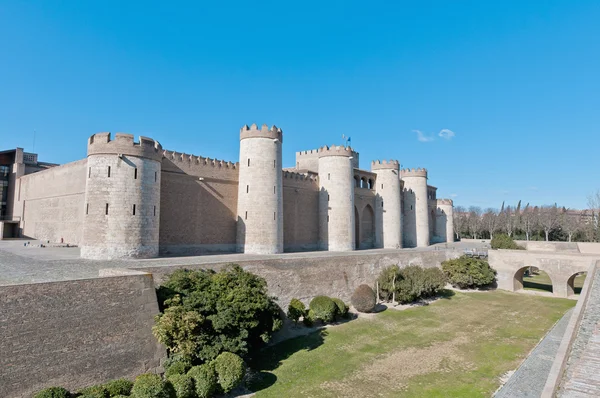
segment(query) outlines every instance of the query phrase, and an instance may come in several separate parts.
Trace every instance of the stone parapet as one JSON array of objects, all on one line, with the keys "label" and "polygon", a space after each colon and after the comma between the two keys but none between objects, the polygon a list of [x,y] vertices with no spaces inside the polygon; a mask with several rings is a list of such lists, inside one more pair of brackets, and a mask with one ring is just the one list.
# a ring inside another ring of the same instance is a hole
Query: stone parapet
[{"label": "stone parapet", "polygon": [[385,160],[379,161],[381,160],[375,160],[377,161],[372,161],[371,165],[371,169],[372,171],[384,169],[389,169],[398,170],[399,168],[399,161],[395,160]]},{"label": "stone parapet", "polygon": [[410,169],[402,169],[401,172],[401,176],[402,178],[407,177],[423,177],[427,178],[427,169],[423,168],[419,168],[415,169],[414,168]]},{"label": "stone parapet", "polygon": [[281,143],[283,140],[282,129],[277,127],[274,124],[270,129],[267,124],[263,124],[260,129],[255,123],[250,126],[244,125],[240,130],[240,141],[249,138],[261,138],[278,139]]},{"label": "stone parapet", "polygon": [[162,147],[158,141],[147,137],[140,136],[138,142],[135,142],[133,134],[116,133],[112,141],[110,132],[103,132],[92,135],[88,140],[88,156],[99,154],[108,154],[127,155],[146,158],[158,161],[160,161],[163,155]]}]

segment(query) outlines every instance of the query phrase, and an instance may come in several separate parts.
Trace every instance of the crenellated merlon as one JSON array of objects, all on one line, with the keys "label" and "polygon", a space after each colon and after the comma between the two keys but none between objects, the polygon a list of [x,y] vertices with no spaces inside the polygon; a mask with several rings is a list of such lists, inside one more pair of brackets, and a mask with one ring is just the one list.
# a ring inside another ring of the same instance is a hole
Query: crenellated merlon
[{"label": "crenellated merlon", "polygon": [[159,161],[162,157],[162,147],[159,142],[151,138],[139,136],[137,143],[132,134],[120,133],[116,133],[112,141],[110,132],[103,132],[92,135],[88,140],[88,155],[101,154],[108,154],[127,155],[148,158]]},{"label": "crenellated merlon", "polygon": [[200,166],[218,167],[221,168],[236,169],[239,163],[205,157],[165,150],[163,153],[163,157],[173,161],[186,163],[191,166],[195,165]]},{"label": "crenellated merlon", "polygon": [[293,180],[304,181],[315,182],[318,180],[317,179],[316,175],[313,175],[305,173],[299,173],[291,171],[284,170],[282,173],[283,173],[283,177],[284,179]]},{"label": "crenellated merlon", "polygon": [[354,151],[350,146],[346,146],[338,145],[340,146],[332,145],[330,146],[325,146],[321,147],[318,151],[319,157],[334,156],[344,156],[351,157],[358,153]]},{"label": "crenellated merlon", "polygon": [[398,170],[400,165],[398,160],[385,160],[379,161],[381,160],[375,160],[377,161],[372,161],[371,166],[371,170],[389,169]]},{"label": "crenellated merlon", "polygon": [[407,177],[427,177],[427,169],[423,168],[413,168],[411,169],[402,169],[401,172],[401,176],[402,178]]},{"label": "crenellated merlon", "polygon": [[444,205],[453,206],[453,200],[451,199],[437,199],[437,205]]},{"label": "crenellated merlon", "polygon": [[268,124],[263,124],[260,129],[256,124],[252,124],[251,126],[245,125],[240,129],[240,140],[251,138],[268,138],[272,139],[277,140],[282,144],[283,136],[282,129],[277,127],[274,125],[269,128]]}]

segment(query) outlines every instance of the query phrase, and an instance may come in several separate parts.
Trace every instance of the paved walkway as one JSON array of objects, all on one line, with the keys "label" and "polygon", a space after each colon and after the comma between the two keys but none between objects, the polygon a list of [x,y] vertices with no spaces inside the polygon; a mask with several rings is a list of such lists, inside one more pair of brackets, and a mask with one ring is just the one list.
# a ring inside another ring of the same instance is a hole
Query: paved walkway
[{"label": "paved walkway", "polygon": [[571,317],[573,309],[569,309],[544,338],[534,349],[517,370],[504,385],[494,396],[496,398],[536,398],[540,397],[565,331]]},{"label": "paved walkway", "polygon": [[591,291],[575,341],[574,341],[561,388],[558,394],[559,397],[568,398],[600,397],[600,272],[597,272],[594,279],[593,283],[590,287]]}]

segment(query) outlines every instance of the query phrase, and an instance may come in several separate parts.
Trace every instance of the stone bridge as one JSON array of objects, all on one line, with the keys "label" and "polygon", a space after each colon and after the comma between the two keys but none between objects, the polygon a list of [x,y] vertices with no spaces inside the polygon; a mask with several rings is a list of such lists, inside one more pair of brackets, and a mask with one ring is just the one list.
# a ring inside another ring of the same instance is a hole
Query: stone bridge
[{"label": "stone bridge", "polygon": [[497,277],[498,288],[510,291],[517,291],[523,288],[523,276],[526,269],[531,266],[536,267],[547,273],[552,282],[553,294],[558,297],[568,297],[574,294],[574,280],[578,273],[587,271],[591,264],[600,259],[600,254],[587,254],[572,252],[516,250],[489,250],[489,265],[498,272]]}]

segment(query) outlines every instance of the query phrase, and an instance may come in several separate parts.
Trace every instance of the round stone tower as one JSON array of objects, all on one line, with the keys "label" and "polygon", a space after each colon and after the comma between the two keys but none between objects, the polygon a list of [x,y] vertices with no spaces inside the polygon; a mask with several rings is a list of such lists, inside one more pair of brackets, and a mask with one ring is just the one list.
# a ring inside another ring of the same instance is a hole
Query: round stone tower
[{"label": "round stone tower", "polygon": [[240,145],[238,199],[237,252],[261,254],[283,253],[282,148],[282,130],[274,126],[270,128],[265,124],[260,128],[255,124],[249,127],[245,126],[240,129]]},{"label": "round stone tower", "polygon": [[428,207],[427,174],[427,169],[405,169],[401,171],[401,178],[404,183],[403,193],[404,197],[404,214],[405,218],[404,239],[405,247],[427,247],[430,243],[430,237]]},{"label": "round stone tower", "polygon": [[378,246],[385,248],[402,248],[402,229],[401,194],[399,168],[399,162],[396,160],[385,161],[374,161],[371,165],[371,171],[377,173],[376,185],[377,203],[376,218],[380,220],[381,230],[381,240]]},{"label": "round stone tower", "polygon": [[353,152],[350,147],[334,146],[329,147],[325,146],[319,149],[319,159],[318,163],[319,173],[319,237],[321,249],[332,251],[350,251],[355,249],[354,187],[353,170]]},{"label": "round stone tower", "polygon": [[450,199],[437,199],[436,225],[436,229],[438,232],[438,234],[441,238],[445,238],[444,242],[454,242],[453,212],[453,201]]},{"label": "round stone tower", "polygon": [[154,257],[158,255],[159,244],[160,194],[162,147],[156,140],[140,136],[139,142],[134,142],[134,135],[117,133],[112,141],[110,133],[97,133],[88,139],[88,165],[86,183],[83,234],[81,249],[81,257],[91,259],[136,258]]}]

